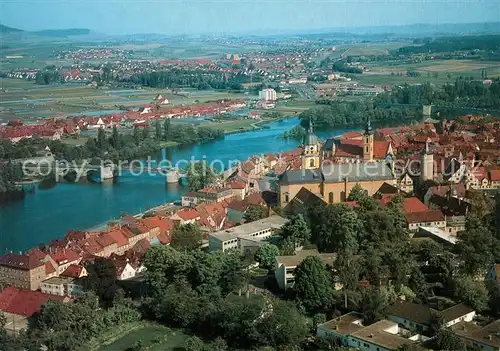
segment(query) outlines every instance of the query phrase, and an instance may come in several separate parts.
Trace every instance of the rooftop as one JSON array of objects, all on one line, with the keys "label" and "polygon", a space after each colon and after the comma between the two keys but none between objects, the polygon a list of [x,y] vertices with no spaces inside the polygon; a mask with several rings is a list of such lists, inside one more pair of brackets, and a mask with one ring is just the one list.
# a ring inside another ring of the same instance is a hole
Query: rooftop
[{"label": "rooftop", "polygon": [[430,307],[423,305],[405,301],[399,301],[388,307],[387,315],[391,315],[403,318],[422,325],[428,325],[430,322],[432,314],[432,310]]},{"label": "rooftop", "polygon": [[307,257],[312,256],[318,257],[326,264],[332,265],[336,258],[336,253],[319,253],[318,250],[312,249],[314,250],[301,250],[296,252],[295,255],[287,256],[277,256],[276,259],[279,265],[283,264],[286,267],[295,267]]},{"label": "rooftop", "polygon": [[271,228],[274,229],[278,229],[282,227],[288,220],[277,215],[273,215],[273,216],[252,222],[243,224],[239,226],[233,227],[229,229],[223,230],[209,234],[209,236],[213,237],[221,241],[225,241],[240,237],[244,237],[256,232],[257,232]]},{"label": "rooftop", "polygon": [[398,349],[401,345],[412,343],[412,341],[396,334],[385,331],[391,328],[398,326],[397,323],[387,320],[382,320],[377,322],[359,330],[353,333],[352,336],[370,343],[372,343],[387,349],[394,350]]},{"label": "rooftop", "polygon": [[392,180],[394,177],[390,168],[384,162],[368,162],[364,163],[327,164],[322,166],[322,173],[326,183],[334,183],[347,181],[350,182],[369,181],[378,180]]},{"label": "rooftop", "polygon": [[423,226],[419,227],[419,232],[414,235],[414,238],[425,237],[429,237],[433,239],[438,239],[438,241],[443,241],[447,243],[454,244],[458,241],[457,240],[456,234],[454,235],[443,230],[435,227],[427,226]]},{"label": "rooftop", "polygon": [[326,322],[317,327],[319,327],[325,330],[331,330],[337,333],[342,334],[351,334],[363,328],[362,322],[363,318],[363,315],[355,312],[352,312],[345,315],[336,318]]},{"label": "rooftop", "polygon": [[25,290],[12,287],[8,287],[0,292],[0,310],[9,313],[29,317],[40,310],[43,304],[44,304],[49,300],[67,301],[68,297],[63,296],[59,296],[42,293],[38,291]]},{"label": "rooftop", "polygon": [[53,277],[43,281],[42,283],[49,284],[58,285],[69,284],[74,282],[74,280],[73,278],[65,277]]},{"label": "rooftop", "polygon": [[475,342],[490,346],[495,349],[500,348],[500,319],[489,324],[482,328],[480,328],[472,323],[468,323],[462,322],[457,325],[453,328],[454,332],[459,335]]}]

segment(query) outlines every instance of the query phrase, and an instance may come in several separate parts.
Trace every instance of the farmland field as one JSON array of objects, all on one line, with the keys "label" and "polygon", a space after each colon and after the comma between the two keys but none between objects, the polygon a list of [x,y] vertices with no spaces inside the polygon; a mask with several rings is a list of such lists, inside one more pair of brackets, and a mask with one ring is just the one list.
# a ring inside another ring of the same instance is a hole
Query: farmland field
[{"label": "farmland field", "polygon": [[96,89],[86,85],[78,84],[51,85],[41,86],[29,81],[17,79],[0,78],[0,119],[19,119],[27,121],[49,116],[81,114],[96,115],[117,112],[121,106],[129,107],[140,106],[152,103],[157,94],[161,94],[169,99],[171,105],[188,105],[223,99],[246,99],[249,95],[220,91],[200,91],[193,89],[187,89],[176,94],[166,89],[114,89],[108,88]]}]

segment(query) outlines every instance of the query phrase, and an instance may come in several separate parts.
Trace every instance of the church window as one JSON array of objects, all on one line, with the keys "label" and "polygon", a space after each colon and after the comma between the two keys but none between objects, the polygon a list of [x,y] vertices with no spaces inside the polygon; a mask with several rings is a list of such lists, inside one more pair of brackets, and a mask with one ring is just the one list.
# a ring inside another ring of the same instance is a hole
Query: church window
[{"label": "church window", "polygon": [[367,145],[365,151],[367,153],[369,152],[369,148]]},{"label": "church window", "polygon": [[284,194],[285,198],[285,202],[289,202],[289,193],[286,193]]},{"label": "church window", "polygon": [[329,202],[331,205],[334,201],[334,194],[335,193],[331,192],[329,194]]},{"label": "church window", "polygon": [[315,161],[313,157],[311,160],[310,158],[310,167],[315,167]]}]

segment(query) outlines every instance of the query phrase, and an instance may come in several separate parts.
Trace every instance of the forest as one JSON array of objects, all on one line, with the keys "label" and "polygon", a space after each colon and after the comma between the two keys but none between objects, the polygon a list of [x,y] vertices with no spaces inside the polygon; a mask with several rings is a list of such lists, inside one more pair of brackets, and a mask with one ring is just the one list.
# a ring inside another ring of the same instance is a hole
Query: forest
[{"label": "forest", "polygon": [[376,123],[408,123],[412,121],[420,121],[422,117],[421,106],[431,104],[441,109],[440,118],[446,118],[452,116],[455,109],[476,109],[475,113],[481,114],[489,111],[498,114],[500,107],[500,80],[496,79],[488,86],[480,82],[459,78],[452,84],[445,84],[440,89],[428,83],[420,85],[405,85],[398,87],[394,87],[391,91],[380,94],[373,98],[366,98],[358,102],[319,100],[315,101],[321,107],[315,107],[300,113],[301,125],[307,128],[310,119],[318,126],[322,128],[332,128],[342,126],[351,126],[362,125],[369,118]]},{"label": "forest", "polygon": [[[500,35],[483,35],[479,36],[462,36],[444,37],[433,39],[426,39],[422,45],[418,46],[408,46],[397,49],[397,53],[408,53],[412,54],[423,53],[437,53],[441,52],[464,51],[482,50],[494,52],[498,52],[500,49],[499,42],[500,44]],[[417,39],[416,44],[422,43],[422,39]]]}]

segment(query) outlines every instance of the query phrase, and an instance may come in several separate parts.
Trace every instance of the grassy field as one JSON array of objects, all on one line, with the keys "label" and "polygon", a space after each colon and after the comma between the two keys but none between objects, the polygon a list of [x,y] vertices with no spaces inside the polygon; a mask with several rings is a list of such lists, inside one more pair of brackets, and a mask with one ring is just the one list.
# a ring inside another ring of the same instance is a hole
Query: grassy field
[{"label": "grassy field", "polygon": [[132,324],[125,325],[114,329],[89,343],[86,347],[81,348],[79,351],[123,351],[133,346],[136,342],[140,341],[144,350],[157,351],[175,350],[183,347],[184,343],[188,336],[179,330],[173,330],[164,326],[152,323],[144,322],[140,322]]},{"label": "grassy field", "polygon": [[[435,60],[433,61],[428,61],[412,64],[390,65],[382,63],[367,63],[369,71],[357,76],[356,80],[365,84],[401,84],[407,82],[410,84],[430,82],[436,84],[452,83],[457,78],[461,76],[466,77],[473,77],[473,79],[482,79],[482,70],[486,69],[488,77],[500,77],[500,62],[492,61],[466,60]],[[422,73],[420,77],[413,77],[397,76],[398,73],[408,72],[406,71],[414,71]]]}]

